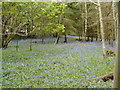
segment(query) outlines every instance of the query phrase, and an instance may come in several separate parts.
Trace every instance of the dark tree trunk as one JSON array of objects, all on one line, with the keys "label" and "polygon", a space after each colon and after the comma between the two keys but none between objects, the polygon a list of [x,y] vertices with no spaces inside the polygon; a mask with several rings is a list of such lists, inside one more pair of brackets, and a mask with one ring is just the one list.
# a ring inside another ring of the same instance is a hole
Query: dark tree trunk
[{"label": "dark tree trunk", "polygon": [[16,50],[17,52],[19,47],[18,44],[18,39],[16,42]]},{"label": "dark tree trunk", "polygon": [[12,37],[7,37],[7,38],[4,42],[2,47],[5,48],[7,48],[9,43],[12,39]]},{"label": "dark tree trunk", "polygon": [[80,35],[79,36],[78,40],[80,41],[81,40]]},{"label": "dark tree trunk", "polygon": [[57,37],[57,33],[56,33],[52,35],[54,36],[52,37]]},{"label": "dark tree trunk", "polygon": [[91,42],[93,42],[93,35],[91,38]]},{"label": "dark tree trunk", "polygon": [[96,42],[98,40],[97,36],[96,38]]},{"label": "dark tree trunk", "polygon": [[2,37],[2,49],[4,45],[4,37]]},{"label": "dark tree trunk", "polygon": [[91,40],[90,39],[89,35],[86,40],[87,41]]},{"label": "dark tree trunk", "polygon": [[44,38],[42,38],[42,44],[44,44]]},{"label": "dark tree trunk", "polygon": [[30,51],[32,51],[32,39],[30,39]]},{"label": "dark tree trunk", "polygon": [[64,40],[65,38],[64,43],[67,43],[67,37],[65,33],[64,37],[65,35]]},{"label": "dark tree trunk", "polygon": [[4,36],[2,39],[2,48],[7,48],[7,47],[9,43],[13,38],[15,35],[7,35],[7,36],[6,40]]}]

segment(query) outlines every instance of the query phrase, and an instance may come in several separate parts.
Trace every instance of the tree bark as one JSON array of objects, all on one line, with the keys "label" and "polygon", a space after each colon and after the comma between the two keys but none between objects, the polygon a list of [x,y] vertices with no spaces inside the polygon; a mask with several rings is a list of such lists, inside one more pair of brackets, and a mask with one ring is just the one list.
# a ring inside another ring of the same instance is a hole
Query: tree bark
[{"label": "tree bark", "polygon": [[84,37],[85,37],[84,41],[86,41],[86,37],[87,27],[87,1],[85,0],[85,24]]},{"label": "tree bark", "polygon": [[[113,0],[112,5],[113,14],[112,12],[113,16],[113,29],[112,33],[113,37],[112,38],[116,40],[117,36],[116,37],[117,27],[117,22],[115,12],[115,1]],[[115,34],[115,35],[114,36],[114,34]],[[117,44],[117,43],[116,42],[116,44]]]},{"label": "tree bark", "polygon": [[[60,36],[60,35],[59,31],[57,34],[57,38],[55,42],[55,44],[58,44]],[[59,15],[58,24],[62,23],[61,22],[62,16],[62,14]]]},{"label": "tree bark", "polygon": [[64,43],[67,43],[67,36],[65,32],[64,37]]},{"label": "tree bark", "polygon": [[30,39],[30,51],[32,51],[32,39]]},{"label": "tree bark", "polygon": [[16,50],[17,52],[19,47],[18,46],[18,39],[16,42]]},{"label": "tree bark", "polygon": [[[99,23],[98,21],[97,28],[97,37],[99,39],[97,39],[99,43],[100,39],[100,32],[99,28],[100,30]],[[99,13],[97,16],[98,20],[99,18]]]},{"label": "tree bark", "polygon": [[100,28],[102,40],[102,43],[103,53],[106,57],[106,52],[105,54],[106,50],[105,41],[104,33],[105,35],[104,30],[103,21],[102,14],[100,1],[98,0],[98,8],[99,14],[100,24]]},{"label": "tree bark", "polygon": [[13,34],[8,34],[6,40],[3,39],[2,42],[2,48],[7,48],[7,47],[9,43],[13,38],[15,35]]},{"label": "tree bark", "polygon": [[91,38],[91,42],[93,42],[93,35]]},{"label": "tree bark", "polygon": [[120,1],[118,3],[118,25],[117,38],[117,50],[116,48],[117,52],[115,53],[117,53],[115,65],[115,69],[114,76],[115,76],[114,79],[114,88],[119,88],[118,90],[120,89]]},{"label": "tree bark", "polygon": [[112,47],[113,45],[114,38],[116,41],[116,25],[117,27],[116,22],[115,9],[115,1],[113,0],[112,4],[113,16],[113,24],[112,35],[112,39],[111,37],[112,43]]},{"label": "tree bark", "polygon": [[59,33],[58,32],[57,38],[55,42],[55,44],[58,44],[60,36],[59,37]]}]

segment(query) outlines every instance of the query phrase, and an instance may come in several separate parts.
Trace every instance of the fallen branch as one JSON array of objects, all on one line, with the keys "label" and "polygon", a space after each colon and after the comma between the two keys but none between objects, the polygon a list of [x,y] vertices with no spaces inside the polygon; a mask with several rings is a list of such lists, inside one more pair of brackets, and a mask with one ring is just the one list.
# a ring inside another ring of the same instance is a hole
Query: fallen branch
[{"label": "fallen branch", "polygon": [[113,80],[114,78],[113,71],[112,73],[102,76],[95,80],[97,81],[97,82],[102,80],[103,81],[105,82],[109,80]]}]

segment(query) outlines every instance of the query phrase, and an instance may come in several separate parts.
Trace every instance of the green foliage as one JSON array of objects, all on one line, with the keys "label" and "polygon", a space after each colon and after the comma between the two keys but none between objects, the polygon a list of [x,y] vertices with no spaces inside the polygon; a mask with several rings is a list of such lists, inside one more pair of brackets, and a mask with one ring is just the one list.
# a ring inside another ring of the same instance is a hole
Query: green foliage
[{"label": "green foliage", "polygon": [[47,25],[46,27],[46,31],[49,32],[53,33],[60,32],[65,32],[64,27],[65,29],[64,25],[60,24],[49,23],[48,27]]},{"label": "green foliage", "polygon": [[[33,26],[37,28],[34,30],[36,30],[42,26],[44,25],[45,26],[46,25],[47,27],[47,23],[51,23],[58,26],[55,26],[56,28],[55,32],[60,32],[63,27],[63,25],[57,25],[58,23],[51,20],[49,19],[59,19],[58,16],[60,14],[64,13],[64,11],[63,11],[66,6],[67,5],[63,3],[45,2],[25,2],[27,3],[21,2],[4,2],[3,7],[3,14],[4,18],[3,25],[6,25],[4,29],[5,30],[9,27],[14,28],[15,26],[14,24],[12,27],[11,23],[15,23],[15,21],[12,21],[9,23],[6,18],[12,18],[16,19],[17,24],[19,27],[19,24],[23,23],[22,27],[17,30],[21,29],[25,30],[24,26],[27,25],[28,25],[27,27],[28,33],[33,30]],[[5,23],[8,22],[7,24]],[[9,28],[8,30],[10,31]],[[44,29],[39,29],[42,30]],[[46,27],[42,27],[44,28]]]},{"label": "green foliage", "polygon": [[103,75],[108,74],[113,71],[114,63],[114,57],[111,57],[103,59],[102,56],[101,44],[99,43],[81,43],[75,42],[77,43],[63,44],[54,45],[52,44],[33,44],[33,51],[30,52],[28,48],[29,44],[28,40],[23,42],[19,43],[19,52],[15,51],[15,47],[14,49],[15,43],[11,42],[9,47],[7,48],[9,49],[4,49],[2,50],[3,54],[2,59],[3,59],[2,64],[3,76],[2,87],[5,88],[112,88],[113,84],[113,82],[112,81],[104,82],[101,81],[96,83],[95,79]]},{"label": "green foliage", "polygon": [[63,32],[65,31],[64,28],[65,28],[64,25],[58,24],[55,25],[56,27],[57,28],[53,29],[52,33],[61,32],[59,31]]}]

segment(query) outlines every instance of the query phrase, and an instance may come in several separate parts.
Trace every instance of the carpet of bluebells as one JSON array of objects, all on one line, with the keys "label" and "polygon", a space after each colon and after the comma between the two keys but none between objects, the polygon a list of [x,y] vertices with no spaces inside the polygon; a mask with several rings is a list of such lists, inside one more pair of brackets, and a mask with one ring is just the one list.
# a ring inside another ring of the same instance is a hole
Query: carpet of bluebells
[{"label": "carpet of bluebells", "polygon": [[[2,76],[3,78],[2,83],[2,87],[5,88],[112,88],[113,84],[113,81],[109,81],[105,82],[102,81],[96,82],[96,79],[101,76],[113,72],[114,68],[115,57],[111,57],[103,58],[102,55],[102,46],[101,42],[79,42],[72,40],[73,42],[66,44],[62,43],[62,42],[56,45],[53,44],[52,41],[48,44],[47,43],[43,44],[37,43],[32,44],[32,51],[29,50],[29,40],[20,40],[19,43],[19,51],[16,51],[15,48],[16,43],[13,41],[9,44],[8,48],[2,50]],[[112,47],[109,45],[107,45],[107,48],[114,51],[116,47]]]}]

